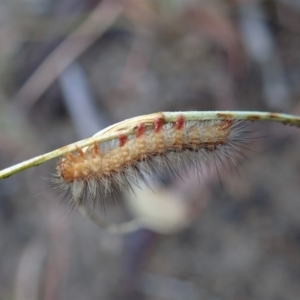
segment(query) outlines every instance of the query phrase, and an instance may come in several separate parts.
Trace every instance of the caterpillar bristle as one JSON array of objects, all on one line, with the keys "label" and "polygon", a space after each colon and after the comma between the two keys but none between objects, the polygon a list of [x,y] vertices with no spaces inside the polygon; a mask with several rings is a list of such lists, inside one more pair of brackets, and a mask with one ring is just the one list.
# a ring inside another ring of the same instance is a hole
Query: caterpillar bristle
[{"label": "caterpillar bristle", "polygon": [[141,123],[136,124],[135,134],[127,136],[120,134],[117,139],[99,145],[95,143],[86,149],[77,148],[75,152],[66,154],[57,162],[57,181],[66,193],[70,195],[71,201],[77,206],[82,204],[95,206],[99,201],[102,207],[113,198],[117,199],[119,194],[125,190],[132,191],[134,186],[139,186],[142,181],[149,186],[152,178],[161,180],[166,172],[173,176],[182,178],[187,176],[191,167],[201,172],[201,165],[211,163],[217,167],[224,164],[224,160],[228,161],[231,167],[235,168],[235,158],[244,156],[242,146],[250,142],[247,136],[248,128],[239,122],[229,119],[209,121],[185,121],[183,115],[179,115],[176,122],[166,124],[163,119],[158,118],[154,120],[152,127]]}]

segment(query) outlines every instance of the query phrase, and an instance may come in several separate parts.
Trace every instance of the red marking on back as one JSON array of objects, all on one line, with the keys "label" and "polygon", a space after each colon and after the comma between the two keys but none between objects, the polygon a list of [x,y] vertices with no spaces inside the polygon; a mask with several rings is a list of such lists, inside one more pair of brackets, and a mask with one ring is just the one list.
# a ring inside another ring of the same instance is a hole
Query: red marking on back
[{"label": "red marking on back", "polygon": [[162,123],[161,119],[157,118],[156,118],[154,122],[154,130],[156,133],[160,131],[162,127],[163,124]]},{"label": "red marking on back", "polygon": [[144,134],[144,125],[141,123],[140,122],[137,126],[136,137],[139,137]]},{"label": "red marking on back", "polygon": [[99,147],[97,143],[95,141],[94,143],[92,152],[92,156],[95,157],[97,156],[99,151]]},{"label": "red marking on back", "polygon": [[184,119],[183,115],[179,115],[177,119],[177,120],[174,125],[175,129],[179,130],[182,129],[182,128],[184,124]]},{"label": "red marking on back", "polygon": [[230,127],[232,125],[233,121],[232,119],[227,119],[223,121],[224,125],[223,124],[222,129],[226,129]]},{"label": "red marking on back", "polygon": [[127,141],[127,137],[125,135],[121,134],[118,136],[119,142],[119,147],[123,147],[126,143]]},{"label": "red marking on back", "polygon": [[[65,156],[66,159],[72,162],[75,162],[76,161],[76,157],[71,153],[66,153]],[[62,160],[60,160],[60,164],[62,164]]]},{"label": "red marking on back", "polygon": [[85,155],[81,148],[80,148],[76,146],[77,151],[81,158],[84,158]]}]

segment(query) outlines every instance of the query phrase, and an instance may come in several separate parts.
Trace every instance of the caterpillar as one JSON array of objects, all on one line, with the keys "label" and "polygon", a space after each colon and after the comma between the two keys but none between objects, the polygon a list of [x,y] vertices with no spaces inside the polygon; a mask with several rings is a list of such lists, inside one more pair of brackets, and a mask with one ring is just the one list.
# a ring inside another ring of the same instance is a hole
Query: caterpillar
[{"label": "caterpillar", "polygon": [[241,121],[232,119],[228,116],[220,119],[210,120],[186,120],[184,114],[178,114],[174,121],[166,121],[163,114],[156,114],[155,117],[143,122],[138,119],[132,119],[131,124],[133,129],[131,134],[126,135],[121,132],[115,139],[99,144],[95,142],[91,145],[83,148],[77,147],[75,151],[64,154],[59,160],[56,167],[58,182],[71,199],[73,204],[77,206],[89,204],[93,206],[98,202],[103,203],[108,201],[124,190],[132,190],[133,186],[139,186],[142,181],[148,185],[149,178],[161,178],[165,172],[181,177],[190,167],[201,171],[201,164],[222,164],[225,159],[234,165],[236,156],[242,156],[241,147],[250,140],[247,138],[248,128]]}]

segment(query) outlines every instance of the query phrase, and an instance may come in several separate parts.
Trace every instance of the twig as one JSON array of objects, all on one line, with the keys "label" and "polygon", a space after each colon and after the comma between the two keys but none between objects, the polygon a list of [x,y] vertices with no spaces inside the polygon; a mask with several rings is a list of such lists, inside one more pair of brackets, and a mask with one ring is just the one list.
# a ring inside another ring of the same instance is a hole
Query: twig
[{"label": "twig", "polygon": [[300,117],[293,115],[276,113],[262,112],[232,111],[208,111],[206,112],[194,111],[188,112],[161,112],[148,115],[140,116],[123,121],[110,126],[97,133],[92,137],[85,139],[79,141],[39,156],[33,158],[12,166],[1,171],[0,172],[0,179],[6,178],[16,173],[38,165],[52,159],[63,155],[69,152],[75,151],[78,147],[81,148],[89,146],[95,143],[100,143],[118,138],[121,134],[127,136],[133,134],[138,124],[142,124],[147,128],[153,128],[153,125],[156,119],[160,119],[166,123],[171,123],[176,121],[179,115],[182,115],[186,121],[193,120],[205,121],[206,120],[237,120],[260,121],[268,121],[281,123],[285,125],[300,126]]}]

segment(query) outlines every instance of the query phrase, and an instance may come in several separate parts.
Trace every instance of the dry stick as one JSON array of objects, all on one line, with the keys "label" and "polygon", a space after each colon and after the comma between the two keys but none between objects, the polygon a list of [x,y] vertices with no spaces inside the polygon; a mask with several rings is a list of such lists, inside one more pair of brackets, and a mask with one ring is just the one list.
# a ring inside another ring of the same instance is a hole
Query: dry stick
[{"label": "dry stick", "polygon": [[[278,122],[287,125],[297,126],[300,127],[300,117],[294,115],[263,112],[251,112],[229,111],[209,111],[205,112],[193,111],[188,112],[163,112],[147,115],[135,117],[110,126],[97,133],[92,137],[85,139],[50,152],[23,162],[0,171],[0,179],[8,177],[14,174],[31,167],[36,166],[53,158],[61,156],[66,153],[74,151],[79,148],[86,147],[95,143],[99,143],[115,139],[122,135],[127,136],[135,133],[138,124],[142,124],[147,128],[152,128],[156,120],[159,119],[164,123],[173,123],[177,121],[178,116],[182,115],[185,121],[197,121],[220,120],[238,120],[261,121],[269,121]],[[122,234],[131,232],[138,229],[142,226],[141,222],[137,218],[120,224],[108,224],[97,216],[88,206],[80,205],[78,209],[82,215],[89,217],[93,221],[100,227],[112,233],[117,233]]]},{"label": "dry stick", "polygon": [[100,2],[100,3],[89,16],[85,22],[72,33],[45,59],[31,76],[20,89],[14,98],[14,101],[21,105],[31,106],[50,86],[61,73],[87,49],[111,26],[120,15],[123,10],[123,1],[114,1],[106,0]]},{"label": "dry stick", "polygon": [[110,126],[100,131],[90,138],[84,139],[55,150],[20,163],[0,171],[0,179],[6,178],[14,174],[52,159],[63,155],[69,152],[75,151],[77,148],[81,148],[89,146],[95,143],[100,143],[116,139],[121,135],[128,136],[134,133],[137,127],[137,124],[143,124],[147,128],[153,128],[153,125],[156,119],[160,119],[165,123],[175,123],[179,115],[183,116],[185,121],[196,121],[219,120],[238,120],[261,121],[268,121],[281,123],[285,125],[300,126],[300,117],[293,115],[276,113],[262,112],[232,111],[208,111],[204,112],[198,111],[190,111],[188,112],[160,112],[128,119]]}]

